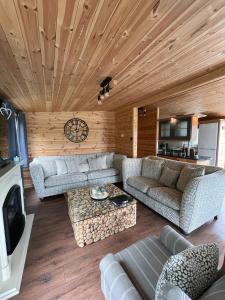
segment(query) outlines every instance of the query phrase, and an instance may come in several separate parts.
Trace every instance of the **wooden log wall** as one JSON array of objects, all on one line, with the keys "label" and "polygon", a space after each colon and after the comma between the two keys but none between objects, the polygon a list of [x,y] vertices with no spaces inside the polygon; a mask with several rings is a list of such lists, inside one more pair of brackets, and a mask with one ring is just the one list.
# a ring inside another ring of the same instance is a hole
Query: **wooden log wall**
[{"label": "wooden log wall", "polygon": [[[116,148],[115,141],[115,112],[61,112],[47,113],[49,112],[31,113],[26,113],[28,147],[29,157],[30,162],[35,157],[49,155],[65,155],[85,153],[93,153],[109,151],[115,152]],[[77,144],[70,141],[64,136],[64,124],[70,119],[76,117],[82,119],[86,122],[89,128],[89,135],[85,141]],[[24,170],[24,182],[26,188],[32,186],[30,176],[28,170]]]},{"label": "wooden log wall", "polygon": [[[111,151],[115,151],[115,114],[112,112],[60,112],[50,113],[43,112],[39,113],[26,113],[26,114],[29,159],[30,160],[37,156],[52,155],[63,155],[98,152]],[[84,120],[87,124],[89,128],[89,133],[87,139],[81,143],[73,143],[66,138],[64,134],[64,124],[70,119],[75,117]]]},{"label": "wooden log wall", "polygon": [[126,155],[129,157],[136,157],[137,155],[137,108],[126,108],[116,112],[116,152],[122,154]]},{"label": "wooden log wall", "polygon": [[5,117],[0,116],[0,153],[3,158],[8,158],[8,134],[7,121]]},{"label": "wooden log wall", "polygon": [[150,106],[145,106],[146,112],[147,113],[143,114],[138,113],[138,147],[137,149],[138,157],[142,157],[150,155],[156,155],[157,151],[158,137],[158,112],[159,114],[158,108],[157,108]]}]

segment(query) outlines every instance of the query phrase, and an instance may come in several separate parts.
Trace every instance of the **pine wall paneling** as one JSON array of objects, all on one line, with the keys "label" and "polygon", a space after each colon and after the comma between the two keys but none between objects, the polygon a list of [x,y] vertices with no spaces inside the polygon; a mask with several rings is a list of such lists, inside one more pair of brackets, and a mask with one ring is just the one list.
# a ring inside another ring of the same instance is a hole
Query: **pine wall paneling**
[{"label": "pine wall paneling", "polygon": [[[49,155],[65,155],[85,153],[93,153],[109,151],[115,152],[116,148],[115,139],[115,112],[56,112],[54,113],[42,112],[40,113],[26,113],[28,148],[29,158],[30,162],[34,157]],[[64,136],[64,124],[70,119],[76,117],[83,119],[89,127],[89,135],[85,141],[77,144],[70,141]],[[24,176],[25,187],[31,186],[30,177],[29,173],[25,169]]]},{"label": "pine wall paneling", "polygon": [[142,157],[150,155],[155,155],[157,154],[158,134],[158,125],[159,109],[151,106],[145,106],[146,112],[145,116],[140,114],[138,116],[138,150],[137,148],[138,157]]},{"label": "pine wall paneling", "polygon": [[2,157],[4,158],[8,158],[8,133],[7,122],[6,118],[0,115],[0,152]]},{"label": "pine wall paneling", "polygon": [[137,108],[125,108],[116,112],[115,116],[116,122],[116,152],[122,154],[126,155],[129,157],[136,157],[137,155],[137,119],[138,121],[137,114]]}]

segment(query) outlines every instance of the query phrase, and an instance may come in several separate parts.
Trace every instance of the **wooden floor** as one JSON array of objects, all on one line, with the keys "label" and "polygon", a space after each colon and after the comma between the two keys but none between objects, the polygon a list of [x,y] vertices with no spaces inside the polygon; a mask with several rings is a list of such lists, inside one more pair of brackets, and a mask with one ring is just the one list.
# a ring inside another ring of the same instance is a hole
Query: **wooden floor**
[{"label": "wooden floor", "polygon": [[[144,206],[138,203],[137,218],[137,225],[123,232],[83,248],[79,248],[75,243],[72,229],[67,212],[67,206],[63,196],[52,197],[47,202],[40,202],[37,198],[33,189],[25,191],[26,197],[26,205],[28,213],[35,212],[35,217],[22,284],[20,295],[15,297],[16,300],[34,300],[38,299],[45,300],[50,299],[77,300],[86,299],[101,300],[103,297],[100,288],[99,270],[98,268],[99,262],[104,255],[110,252],[116,252],[138,240],[144,238],[150,234],[158,235],[163,226],[170,223],[160,216]],[[210,242],[218,242],[221,253],[220,265],[225,251],[225,209],[224,209],[218,220],[206,225],[200,229],[188,236],[188,239],[195,244]]]}]

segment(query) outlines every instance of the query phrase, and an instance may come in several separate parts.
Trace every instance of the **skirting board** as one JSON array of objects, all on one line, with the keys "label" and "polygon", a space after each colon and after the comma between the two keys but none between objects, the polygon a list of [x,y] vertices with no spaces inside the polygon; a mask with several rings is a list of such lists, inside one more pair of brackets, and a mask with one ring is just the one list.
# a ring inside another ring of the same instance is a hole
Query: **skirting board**
[{"label": "skirting board", "polygon": [[5,300],[10,298],[18,294],[19,294],[22,278],[25,263],[31,232],[34,216],[34,214],[30,214],[26,216],[26,223],[23,234],[20,241],[18,245],[11,256],[9,257],[11,266],[11,275],[10,279],[4,282],[0,282],[0,300]]}]

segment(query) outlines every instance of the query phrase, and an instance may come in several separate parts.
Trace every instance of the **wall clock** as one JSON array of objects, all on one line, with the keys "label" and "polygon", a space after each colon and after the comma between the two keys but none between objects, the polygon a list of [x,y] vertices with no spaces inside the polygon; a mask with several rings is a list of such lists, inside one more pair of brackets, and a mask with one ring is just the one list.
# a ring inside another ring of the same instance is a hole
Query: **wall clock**
[{"label": "wall clock", "polygon": [[85,121],[78,118],[74,118],[67,121],[64,127],[64,133],[67,139],[75,143],[79,143],[83,141],[87,138],[89,130],[88,126]]}]

